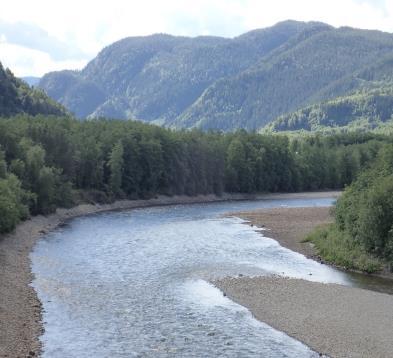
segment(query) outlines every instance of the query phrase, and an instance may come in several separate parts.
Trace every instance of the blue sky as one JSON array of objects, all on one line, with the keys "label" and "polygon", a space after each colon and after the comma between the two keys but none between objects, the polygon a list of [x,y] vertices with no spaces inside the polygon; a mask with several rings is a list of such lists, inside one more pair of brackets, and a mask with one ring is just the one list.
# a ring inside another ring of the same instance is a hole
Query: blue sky
[{"label": "blue sky", "polygon": [[186,36],[213,35],[232,37],[253,29],[270,26],[279,21],[290,19],[306,21],[323,21],[335,26],[349,26],[393,32],[393,0],[226,0],[94,0],[13,0],[2,6],[0,17],[0,61],[18,76],[34,75],[40,76],[49,71],[65,69],[80,69],[105,46],[115,41],[128,36],[145,35],[160,32]]}]

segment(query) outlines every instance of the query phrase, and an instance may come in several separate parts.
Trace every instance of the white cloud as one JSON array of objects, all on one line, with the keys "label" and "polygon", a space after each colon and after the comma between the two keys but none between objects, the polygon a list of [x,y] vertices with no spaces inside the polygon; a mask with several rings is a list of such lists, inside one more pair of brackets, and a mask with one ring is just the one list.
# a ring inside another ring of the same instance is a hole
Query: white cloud
[{"label": "white cloud", "polygon": [[22,46],[7,43],[3,41],[0,45],[0,58],[4,67],[9,67],[15,75],[19,76],[32,75],[36,75],[40,76],[50,71],[55,71],[65,69],[79,69],[86,65],[87,60],[72,60],[54,61],[48,53],[37,50],[30,49]]},{"label": "white cloud", "polygon": [[292,19],[306,21],[320,21],[328,23],[334,26],[349,26],[370,29],[378,29],[386,31],[393,31],[393,10],[387,15],[382,7],[377,7],[370,1],[348,0],[331,0],[327,1],[303,0],[290,1],[282,0],[274,0],[274,6],[265,7],[266,1],[250,0],[244,17],[248,28],[257,27],[261,24],[268,26],[273,24],[278,21],[285,19]]},{"label": "white cloud", "polygon": [[[152,33],[164,32],[178,35],[219,35],[219,36],[235,36],[248,30],[273,25],[275,23],[286,19],[323,21],[335,26],[349,26],[393,32],[393,0],[9,0],[0,15],[0,20],[33,24],[45,30],[51,38],[56,38],[60,42],[79,49],[91,58],[104,46],[126,36],[147,35]],[[26,65],[17,65],[23,62],[20,58],[15,57],[17,51],[5,56],[16,63],[7,63],[19,75],[39,75],[68,61],[56,61],[49,57],[44,61],[45,66],[37,64],[37,52],[18,50],[23,56],[29,56],[33,53],[35,58],[26,62]],[[69,59],[75,66],[84,62],[71,57]],[[1,52],[0,61],[4,59],[5,48]],[[27,63],[36,64],[31,68]]]},{"label": "white cloud", "polygon": [[81,59],[88,57],[87,54],[80,50],[75,43],[73,44],[58,40],[56,37],[52,36],[46,31],[35,24],[21,22],[11,23],[0,20],[0,37],[6,38],[7,42],[33,49],[40,50],[48,53],[54,60],[62,60],[70,58]]}]

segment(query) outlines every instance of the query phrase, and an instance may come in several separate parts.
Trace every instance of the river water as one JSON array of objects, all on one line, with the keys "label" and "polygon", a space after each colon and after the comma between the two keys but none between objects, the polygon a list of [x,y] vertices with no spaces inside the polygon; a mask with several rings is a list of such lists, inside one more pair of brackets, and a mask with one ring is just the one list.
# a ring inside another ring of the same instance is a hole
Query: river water
[{"label": "river water", "polygon": [[43,356],[48,358],[135,357],[318,357],[317,353],[292,338],[254,319],[249,311],[226,298],[207,280],[232,275],[257,275],[276,274],[316,281],[359,285],[357,278],[315,262],[280,246],[276,241],[263,237],[237,217],[222,217],[225,213],[261,208],[285,206],[326,206],[333,202],[331,198],[319,199],[268,200],[169,206],[105,213],[75,219],[40,240],[31,254],[33,272],[35,276],[33,284],[43,305],[44,334],[41,338],[44,351]]}]

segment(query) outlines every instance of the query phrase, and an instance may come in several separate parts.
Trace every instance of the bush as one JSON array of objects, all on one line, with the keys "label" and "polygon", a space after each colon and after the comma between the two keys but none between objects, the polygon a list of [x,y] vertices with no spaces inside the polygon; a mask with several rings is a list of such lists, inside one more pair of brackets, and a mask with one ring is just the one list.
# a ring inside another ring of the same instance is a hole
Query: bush
[{"label": "bush", "polygon": [[342,196],[337,202],[335,215],[337,227],[342,235],[348,235],[355,244],[361,247],[369,253],[387,261],[393,264],[393,146],[390,144],[382,148],[375,163],[347,188]]},{"label": "bush", "polygon": [[372,256],[357,243],[346,233],[338,229],[335,224],[331,224],[319,227],[306,237],[305,241],[312,242],[315,246],[319,255],[328,262],[344,268],[359,270],[370,273],[376,272],[381,270],[383,266],[383,262]]},{"label": "bush", "polygon": [[8,175],[6,179],[0,179],[0,232],[3,233],[13,230],[19,221],[26,218],[28,215],[28,207],[23,203],[27,201],[28,196],[21,187],[20,181],[17,178],[17,177],[11,174],[12,175]]}]

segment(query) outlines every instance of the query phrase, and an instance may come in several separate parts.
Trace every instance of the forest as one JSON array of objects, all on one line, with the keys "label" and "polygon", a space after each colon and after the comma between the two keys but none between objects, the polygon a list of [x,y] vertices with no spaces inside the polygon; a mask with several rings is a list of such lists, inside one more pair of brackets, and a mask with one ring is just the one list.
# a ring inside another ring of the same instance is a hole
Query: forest
[{"label": "forest", "polygon": [[43,114],[48,115],[67,115],[68,113],[66,109],[45,94],[42,90],[31,87],[24,81],[14,76],[10,69],[4,67],[0,61],[0,116],[8,117],[18,114],[27,113],[31,115]]},{"label": "forest", "polygon": [[100,119],[88,121],[79,121],[71,117],[17,115],[16,117],[0,119],[0,232],[11,231],[19,221],[36,214],[49,214],[59,207],[70,207],[81,202],[109,202],[119,199],[151,198],[157,195],[190,195],[230,192],[246,193],[263,192],[291,192],[303,190],[340,189],[351,183],[362,169],[369,167],[383,147],[392,143],[391,137],[373,133],[355,133],[324,136],[319,134],[304,136],[266,135],[247,132],[243,130],[232,133],[189,131],[174,131],[140,122]]},{"label": "forest", "polygon": [[382,131],[391,130],[393,114],[393,89],[392,84],[383,83],[372,89],[364,89],[348,95],[335,98],[325,102],[312,105],[294,112],[279,117],[265,127],[267,131],[321,131],[325,132],[344,131]]},{"label": "forest", "polygon": [[314,242],[320,254],[328,261],[344,267],[371,272],[378,271],[385,266],[389,271],[393,271],[393,145],[386,144],[380,150],[377,156],[367,169],[360,173],[351,185],[347,187],[343,194],[337,202],[334,212],[336,221],[331,225],[319,228],[309,236],[308,240]]},{"label": "forest", "polygon": [[329,25],[317,22],[283,21],[271,27],[254,30],[233,38],[203,36],[195,38],[159,34],[150,36],[125,38],[106,47],[80,71],[59,71],[47,73],[38,84],[49,96],[63,105],[78,118],[97,118],[136,119],[178,129],[192,129],[232,131],[237,129],[260,130],[280,116],[285,116],[275,123],[276,130],[286,130],[315,128],[353,126],[370,129],[391,118],[393,58],[393,35],[385,32],[355,29],[347,27],[335,28]]}]

